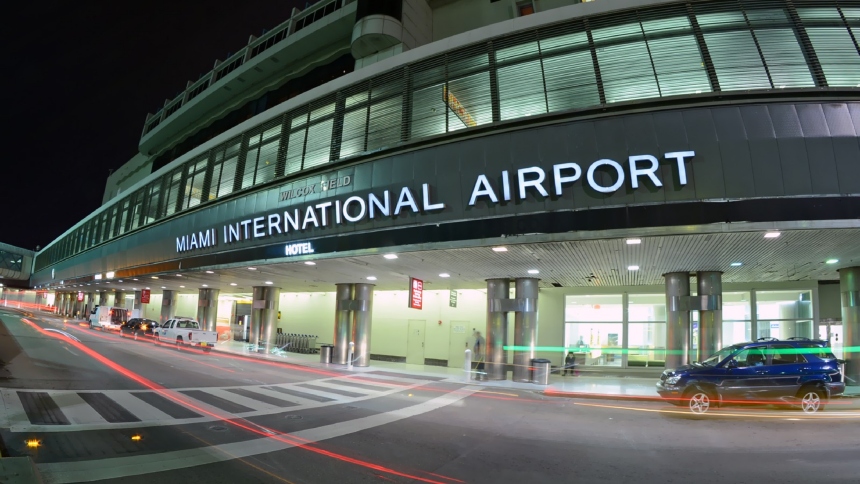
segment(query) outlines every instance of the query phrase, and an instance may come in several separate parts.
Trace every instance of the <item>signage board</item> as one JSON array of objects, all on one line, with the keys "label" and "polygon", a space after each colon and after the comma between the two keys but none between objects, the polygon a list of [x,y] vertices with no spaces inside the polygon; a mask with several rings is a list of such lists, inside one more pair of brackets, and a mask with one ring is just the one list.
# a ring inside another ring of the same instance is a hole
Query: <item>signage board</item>
[{"label": "signage board", "polygon": [[140,300],[141,304],[146,304],[150,303],[150,290],[146,289],[141,291],[141,298]]},{"label": "signage board", "polygon": [[82,302],[84,299],[84,293],[82,292],[78,292],[77,295],[77,300],[78,302]]},{"label": "signage board", "polygon": [[410,278],[409,303],[409,308],[418,309],[423,309],[423,281],[419,279],[414,278]]},{"label": "signage board", "polygon": [[449,295],[449,306],[453,308],[457,308],[457,302],[458,294],[456,290],[450,290]]}]

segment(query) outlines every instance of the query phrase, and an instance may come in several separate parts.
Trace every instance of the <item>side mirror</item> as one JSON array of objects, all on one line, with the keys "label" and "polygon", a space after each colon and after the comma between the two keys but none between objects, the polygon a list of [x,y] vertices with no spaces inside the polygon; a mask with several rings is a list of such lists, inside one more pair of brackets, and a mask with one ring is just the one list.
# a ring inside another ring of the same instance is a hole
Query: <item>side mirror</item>
[{"label": "side mirror", "polygon": [[726,368],[730,369],[737,368],[738,366],[737,361],[733,359],[732,359],[728,361],[726,365]]}]

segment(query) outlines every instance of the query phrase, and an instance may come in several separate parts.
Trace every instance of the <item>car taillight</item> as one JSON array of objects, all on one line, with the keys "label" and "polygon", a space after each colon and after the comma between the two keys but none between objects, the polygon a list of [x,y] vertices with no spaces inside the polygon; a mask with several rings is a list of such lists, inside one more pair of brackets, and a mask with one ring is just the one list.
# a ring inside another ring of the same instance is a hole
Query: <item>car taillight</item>
[{"label": "car taillight", "polygon": [[147,329],[147,325],[146,324],[143,324],[142,326],[141,324],[141,328],[142,330],[146,330]]}]

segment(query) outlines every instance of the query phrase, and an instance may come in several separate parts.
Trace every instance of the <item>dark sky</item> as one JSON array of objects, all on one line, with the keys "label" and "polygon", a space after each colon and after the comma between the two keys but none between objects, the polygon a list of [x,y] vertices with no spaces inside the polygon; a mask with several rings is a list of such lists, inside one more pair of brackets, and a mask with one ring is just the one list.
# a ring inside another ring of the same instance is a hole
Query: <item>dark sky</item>
[{"label": "dark sky", "polygon": [[131,1],[36,1],[7,3],[0,26],[2,45],[2,147],[0,154],[0,213],[0,242],[31,249],[44,246],[100,206],[109,169],[116,169],[135,155],[146,114],[157,110],[167,98],[174,98],[187,84],[212,68],[215,59],[223,59],[246,45],[249,35],[260,35],[263,29],[271,29],[288,18],[293,6],[304,8],[307,0],[244,0],[240,2],[155,0]]}]

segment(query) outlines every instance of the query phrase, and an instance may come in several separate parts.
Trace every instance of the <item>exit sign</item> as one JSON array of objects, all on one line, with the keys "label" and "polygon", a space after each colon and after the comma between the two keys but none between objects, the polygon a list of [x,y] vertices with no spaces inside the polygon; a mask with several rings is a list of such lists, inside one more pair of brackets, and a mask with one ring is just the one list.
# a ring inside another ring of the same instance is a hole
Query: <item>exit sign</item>
[{"label": "exit sign", "polygon": [[458,295],[457,291],[454,290],[450,290],[449,295],[449,306],[453,308],[457,308],[457,301]]}]

